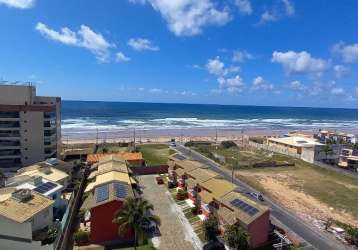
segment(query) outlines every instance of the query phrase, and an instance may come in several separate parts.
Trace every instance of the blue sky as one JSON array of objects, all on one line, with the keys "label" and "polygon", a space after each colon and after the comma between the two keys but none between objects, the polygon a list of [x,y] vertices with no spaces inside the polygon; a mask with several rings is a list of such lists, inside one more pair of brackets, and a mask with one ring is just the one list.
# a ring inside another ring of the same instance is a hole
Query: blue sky
[{"label": "blue sky", "polygon": [[0,28],[1,32],[0,55],[0,79],[6,81],[35,81],[39,94],[60,96],[65,100],[88,100],[237,104],[260,105],[342,107],[358,108],[358,10],[357,0],[335,1],[315,0],[309,1],[287,0],[122,0],[75,0],[71,1],[51,0],[0,0]]}]

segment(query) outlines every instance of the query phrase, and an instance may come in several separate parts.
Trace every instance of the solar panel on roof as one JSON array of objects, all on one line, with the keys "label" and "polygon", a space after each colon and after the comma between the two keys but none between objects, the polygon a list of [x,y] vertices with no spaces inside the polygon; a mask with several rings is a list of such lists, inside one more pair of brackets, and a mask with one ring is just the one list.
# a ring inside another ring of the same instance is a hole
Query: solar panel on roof
[{"label": "solar panel on roof", "polygon": [[109,197],[109,188],[108,184],[101,186],[96,188],[96,203],[97,203],[107,200]]},{"label": "solar panel on roof", "polygon": [[114,185],[115,195],[119,198],[126,198],[128,195],[128,186],[124,184],[120,183],[114,183]]},{"label": "solar panel on roof", "polygon": [[34,191],[38,192],[42,194],[43,194],[49,191],[55,187],[57,187],[57,184],[49,182],[47,182],[35,188]]},{"label": "solar panel on roof", "polygon": [[235,200],[231,201],[231,205],[232,205],[240,209],[245,212],[251,216],[252,216],[259,212],[260,211],[256,208],[239,199],[233,199]]}]

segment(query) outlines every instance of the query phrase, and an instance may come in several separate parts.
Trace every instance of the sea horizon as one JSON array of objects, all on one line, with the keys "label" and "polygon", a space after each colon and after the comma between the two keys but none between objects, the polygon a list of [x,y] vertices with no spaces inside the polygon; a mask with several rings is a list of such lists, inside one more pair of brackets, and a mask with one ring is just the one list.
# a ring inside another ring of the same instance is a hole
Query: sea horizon
[{"label": "sea horizon", "polygon": [[240,105],[200,104],[166,103],[132,102],[86,101],[70,101],[62,100],[62,131],[63,137],[73,139],[95,139],[98,135],[102,138],[117,138],[130,137],[135,128],[139,136],[155,137],[166,136],[212,136],[218,130],[222,133],[235,135],[243,133],[278,134],[294,130],[316,132],[320,129],[338,130],[349,133],[358,133],[358,109],[332,108],[298,107]]}]

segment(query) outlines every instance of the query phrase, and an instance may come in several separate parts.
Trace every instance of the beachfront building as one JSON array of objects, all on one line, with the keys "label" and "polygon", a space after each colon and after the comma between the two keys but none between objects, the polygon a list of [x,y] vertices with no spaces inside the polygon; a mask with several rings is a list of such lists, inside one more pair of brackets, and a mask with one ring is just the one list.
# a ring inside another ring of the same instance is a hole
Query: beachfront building
[{"label": "beachfront building", "polygon": [[129,166],[143,166],[144,164],[144,160],[143,156],[141,152],[129,152],[123,151],[121,152],[114,153],[94,154],[88,154],[87,157],[87,161],[86,159],[87,164],[92,165],[99,162],[100,161],[110,160],[112,156],[114,156],[118,159],[119,159],[123,160],[127,162]]},{"label": "beachfront building", "polygon": [[47,245],[42,246],[41,242],[47,235],[47,229],[53,225],[53,210],[52,208],[54,201],[43,195],[28,189],[23,189],[17,190],[14,188],[2,188],[0,192],[0,243],[1,249],[12,250],[24,249],[33,250],[53,250],[53,246]]},{"label": "beachfront building", "polygon": [[267,143],[268,149],[272,151],[281,153],[295,157],[314,164],[314,161],[318,161],[328,157],[332,157],[339,158],[335,155],[326,155],[322,153],[322,148],[324,144],[321,143],[312,138],[307,137],[289,136],[278,138],[272,137],[267,139]]},{"label": "beachfront building", "polygon": [[112,156],[112,160],[106,161],[104,160],[99,162],[89,177],[89,183],[85,189],[85,193],[87,197],[84,202],[81,209],[87,211],[88,216],[86,221],[85,230],[90,231],[90,239],[91,243],[103,243],[118,240],[124,241],[132,239],[132,235],[130,234],[120,237],[118,234],[118,225],[112,222],[115,212],[122,208],[125,198],[135,195],[131,185],[136,184],[135,178],[130,177],[130,172],[127,167],[125,161],[116,159],[116,156]]},{"label": "beachfront building", "polygon": [[338,166],[343,167],[341,168],[349,169],[356,172],[358,171],[358,150],[348,149],[343,149],[340,156]]},{"label": "beachfront building", "polygon": [[0,168],[4,171],[12,171],[25,166],[50,158],[57,158],[60,156],[61,136],[61,120],[60,111],[61,99],[58,97],[51,97],[37,96],[35,86],[29,85],[13,85],[0,85]]},{"label": "beachfront building", "polygon": [[317,138],[323,143],[338,144],[356,144],[357,142],[357,137],[353,134],[345,133],[341,132],[324,130],[320,130],[317,134]]}]

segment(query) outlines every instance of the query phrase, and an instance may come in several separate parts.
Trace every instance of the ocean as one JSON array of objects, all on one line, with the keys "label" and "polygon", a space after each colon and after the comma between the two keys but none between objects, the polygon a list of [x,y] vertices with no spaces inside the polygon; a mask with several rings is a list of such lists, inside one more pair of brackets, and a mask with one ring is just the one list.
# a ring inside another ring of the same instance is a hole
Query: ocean
[{"label": "ocean", "polygon": [[139,133],[158,135],[202,135],[211,134],[217,130],[221,131],[244,132],[257,131],[266,132],[282,132],[295,130],[308,131],[317,131],[321,128],[358,133],[358,109],[322,108],[282,107],[256,106],[221,105],[185,104],[144,103],[114,102],[73,101],[62,101],[62,133],[65,138],[95,138],[98,134],[103,137],[113,138],[132,134],[134,129]]}]

